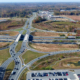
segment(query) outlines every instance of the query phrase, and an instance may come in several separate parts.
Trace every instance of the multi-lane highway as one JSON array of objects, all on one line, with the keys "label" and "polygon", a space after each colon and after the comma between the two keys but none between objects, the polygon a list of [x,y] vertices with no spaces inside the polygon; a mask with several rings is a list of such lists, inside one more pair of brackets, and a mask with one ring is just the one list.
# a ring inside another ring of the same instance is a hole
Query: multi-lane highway
[{"label": "multi-lane highway", "polygon": [[[14,71],[16,71],[16,75],[18,73],[18,70],[22,67],[22,64],[20,59],[19,56],[22,52],[19,52],[17,53],[15,52],[15,47],[16,47],[16,45],[18,44],[18,41],[19,41],[21,34],[23,33],[24,30],[23,30],[19,32],[19,35],[17,37],[14,43],[10,46],[10,49],[9,51],[11,55],[11,58],[10,58],[4,62],[0,67],[0,75],[2,75],[0,76],[0,80],[3,80],[4,76],[7,66],[14,60],[15,61],[15,68],[14,68]],[[23,29],[26,29],[26,26],[27,26],[28,21],[27,20],[24,26]],[[10,75],[10,79],[14,77]],[[19,55],[16,55],[16,54],[19,54]],[[9,37],[8,37],[9,38]],[[22,48],[23,49],[23,48]],[[23,50],[22,51],[23,51]],[[15,80],[15,79],[14,80]]]},{"label": "multi-lane highway", "polygon": [[[9,80],[18,80],[19,77],[22,71],[26,68],[28,68],[29,70],[29,68],[34,62],[38,60],[46,57],[49,56],[57,54],[59,54],[64,53],[62,54],[67,53],[80,52],[80,50],[72,50],[64,51],[60,51],[56,52],[58,51],[54,52],[41,52],[36,50],[29,47],[28,43],[30,32],[31,34],[30,30],[32,27],[32,21],[36,16],[35,12],[32,17],[28,19],[27,20],[24,26],[22,31],[19,32],[19,34],[15,40],[15,42],[10,46],[10,50],[9,50],[11,57],[12,58],[10,58],[3,63],[0,67],[0,80],[4,80],[3,79],[5,72],[6,69],[9,64],[14,60],[15,64],[15,66],[9,78]],[[45,53],[46,55],[39,57],[31,61],[23,66],[22,65],[21,58],[20,60],[19,55],[23,53],[24,51],[25,53],[26,48],[28,51],[28,49],[35,52],[41,53]],[[19,52],[16,52],[15,49],[22,34],[24,30],[26,30],[26,34],[22,43],[21,50],[20,48]],[[26,28],[26,27],[28,23],[28,28]],[[49,54],[46,54],[47,53]]]}]

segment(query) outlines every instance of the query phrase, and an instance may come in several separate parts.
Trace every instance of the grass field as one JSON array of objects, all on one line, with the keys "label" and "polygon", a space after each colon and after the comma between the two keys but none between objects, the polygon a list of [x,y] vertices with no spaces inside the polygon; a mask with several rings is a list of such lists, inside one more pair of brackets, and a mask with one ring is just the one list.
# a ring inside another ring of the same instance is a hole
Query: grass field
[{"label": "grass field", "polygon": [[20,31],[24,29],[22,28],[17,28],[19,29],[15,29],[12,31]]},{"label": "grass field", "polygon": [[5,32],[0,32],[0,35],[4,35],[15,36],[19,34],[19,32],[15,31],[3,31]]},{"label": "grass field", "polygon": [[59,37],[60,35],[64,35],[64,36],[66,35],[62,33],[58,33],[48,32],[34,32],[32,33],[31,34],[31,35],[36,36],[52,36]]},{"label": "grass field", "polygon": [[6,47],[12,44],[14,42],[0,42],[0,48]]},{"label": "grass field", "polygon": [[46,54],[34,52],[30,51],[26,51],[28,52],[24,52],[26,53],[22,55],[22,57],[24,61],[25,64],[29,62],[34,59],[43,55],[44,55]]},{"label": "grass field", "polygon": [[80,22],[75,23],[71,22],[66,21],[68,22],[58,21],[59,22],[50,21],[45,21],[43,22],[37,23],[33,23],[33,25],[32,26],[39,29],[48,30],[60,31],[65,32],[72,32],[75,28],[79,28],[80,24]]},{"label": "grass field", "polygon": [[14,29],[22,27],[25,23],[25,21],[21,20],[18,21],[14,20],[9,20],[5,22],[0,22],[0,30],[7,30]]},{"label": "grass field", "polygon": [[[67,61],[68,60],[68,61],[71,61],[71,58],[72,60],[75,60],[73,59],[74,57],[80,57],[80,52],[77,52],[77,53],[56,54],[57,55],[49,56],[49,57],[46,57],[35,62],[30,68],[35,70],[48,70],[48,69],[65,69],[66,68],[61,66],[63,64],[60,61],[64,59]],[[76,58],[78,62],[79,58]],[[78,67],[75,67],[75,68],[78,68]],[[35,68],[33,68],[34,66]],[[79,66],[80,69],[80,66]],[[70,67],[68,68],[69,69]],[[68,59],[69,58],[69,60]],[[65,61],[64,62],[65,63]],[[37,66],[36,66],[37,65]],[[35,66],[36,66],[36,67]],[[67,69],[67,68],[66,69]]]},{"label": "grass field", "polygon": [[22,20],[25,21],[28,19],[26,18],[20,18],[14,17],[12,18],[11,19],[11,20],[20,21]]},{"label": "grass field", "polygon": [[79,46],[76,44],[65,44],[67,45],[63,44],[41,44],[37,43],[34,43],[30,44],[31,47],[39,51],[48,52],[60,51],[67,50],[74,50],[79,49]]},{"label": "grass field", "polygon": [[22,41],[19,41],[15,49],[16,53],[17,52],[21,49]]},{"label": "grass field", "polygon": [[8,66],[6,70],[5,75],[3,80],[8,80],[9,77],[11,73],[14,68],[15,65],[13,60]]},{"label": "grass field", "polygon": [[[56,63],[56,65],[51,66],[56,69],[61,69],[59,68],[66,69],[77,69],[78,68],[79,70],[80,66],[80,62],[78,61],[80,61],[80,57],[71,57],[73,58],[69,58],[63,59]],[[59,66],[59,67],[58,68],[58,66]]]},{"label": "grass field", "polygon": [[25,35],[27,31],[25,29],[24,32],[21,34]]},{"label": "grass field", "polygon": [[3,49],[5,50],[0,50],[0,66],[1,66],[3,62],[4,64],[4,60],[5,62],[10,56],[9,49]]}]

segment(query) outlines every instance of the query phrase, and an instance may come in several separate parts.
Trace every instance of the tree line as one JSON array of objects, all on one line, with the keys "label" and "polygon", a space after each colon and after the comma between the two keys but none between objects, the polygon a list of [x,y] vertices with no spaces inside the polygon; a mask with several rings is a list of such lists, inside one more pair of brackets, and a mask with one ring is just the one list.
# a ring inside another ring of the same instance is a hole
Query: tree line
[{"label": "tree line", "polygon": [[[49,10],[56,12],[54,13],[58,15],[61,14],[70,14],[74,15],[75,13],[74,12],[68,13],[70,12],[66,13],[64,13],[58,12],[62,9],[66,9],[64,10],[71,9],[78,9],[76,10],[80,9],[79,5],[80,7],[80,3],[0,3],[0,17],[30,17],[28,16],[32,14],[32,12],[38,12],[40,10],[46,10],[51,11]],[[76,15],[80,14],[79,12],[76,12]]]}]

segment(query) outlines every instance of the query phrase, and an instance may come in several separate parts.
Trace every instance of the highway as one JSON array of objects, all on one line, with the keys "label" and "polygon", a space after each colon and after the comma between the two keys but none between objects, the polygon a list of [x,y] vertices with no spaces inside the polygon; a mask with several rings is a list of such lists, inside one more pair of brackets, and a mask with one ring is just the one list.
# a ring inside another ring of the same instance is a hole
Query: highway
[{"label": "highway", "polygon": [[3,80],[5,72],[7,67],[13,60],[13,58],[11,57],[3,63],[0,67],[0,80]]},{"label": "highway", "polygon": [[[19,77],[22,71],[26,68],[28,68],[28,70],[30,70],[29,67],[36,61],[45,57],[57,54],[67,53],[80,52],[80,50],[74,50],[64,51],[60,51],[56,52],[58,51],[54,52],[45,52],[38,51],[29,47],[28,42],[28,41],[24,39],[22,44],[21,49],[19,52],[22,50],[23,44],[24,46],[25,47],[30,50],[36,52],[41,53],[45,53],[46,54],[47,53],[47,55],[42,56],[35,59],[31,61],[21,68],[15,76],[16,77],[12,79],[17,80],[18,80]],[[25,33],[29,35],[30,34],[30,30],[29,30],[31,27],[30,28],[31,24],[31,20],[33,20],[33,18],[31,19],[30,17],[30,21],[27,29],[27,33]],[[21,54],[19,53],[15,54],[18,56]],[[29,37],[27,36],[25,35],[25,37]],[[28,45],[25,44],[26,42],[27,44]]]},{"label": "highway", "polygon": [[59,39],[63,38],[67,38],[65,36],[55,37],[57,36],[52,37],[54,36],[33,36],[33,39],[36,39],[43,38],[41,39],[46,38],[44,39],[49,38],[54,38],[58,39],[59,37]]},{"label": "highway", "polygon": [[4,19],[2,20],[0,20],[0,22],[4,22],[8,20]]},{"label": "highway", "polygon": [[[22,66],[22,64],[20,58],[18,57],[22,52],[17,53],[19,54],[17,57],[16,53],[17,54],[15,51],[15,47],[17,46],[19,39],[21,35],[19,34],[22,34],[24,30],[23,30],[21,31],[20,31],[18,36],[17,37],[17,38],[14,43],[10,46],[10,50],[9,50],[11,57],[12,58],[10,58],[3,63],[0,67],[0,73],[1,77],[0,75],[0,80],[3,80],[6,69],[9,64],[14,60],[15,64],[14,72],[16,69],[16,73],[17,75],[18,71]],[[26,27],[28,22],[27,20],[23,28],[26,29]],[[14,78],[15,77],[10,75],[9,79],[10,78]],[[15,55],[16,55],[16,56],[15,57]],[[17,64],[17,65],[16,66],[16,64]]]},{"label": "highway", "polygon": [[[9,64],[14,60],[15,64],[15,66],[11,74],[12,75],[10,75],[8,80],[18,80],[19,77],[22,71],[26,68],[28,68],[30,71],[29,67],[35,62],[40,59],[44,58],[48,56],[59,54],[62,54],[63,52],[63,54],[76,52],[80,52],[80,48],[79,50],[73,50],[63,51],[49,52],[44,52],[38,51],[29,47],[28,42],[30,33],[31,33],[30,29],[32,28],[32,20],[36,17],[34,13],[33,16],[27,20],[23,28],[23,29],[25,29],[19,32],[19,34],[16,39],[14,43],[10,46],[10,50],[9,50],[11,57],[3,63],[0,67],[0,80],[4,80],[3,79],[5,72],[6,69]],[[24,52],[25,52],[26,49],[29,50],[40,53],[44,53],[47,55],[44,55],[33,60],[29,62],[23,66],[22,65],[21,59],[18,57]],[[21,50],[20,48],[19,52],[16,52],[15,49],[21,36],[24,30],[26,29],[26,34],[22,43]],[[28,21],[29,23],[28,28],[26,28]]]},{"label": "highway", "polygon": [[47,38],[46,37],[42,38],[36,38],[34,39],[33,37],[33,41],[37,41],[40,40],[38,41],[43,40],[54,40],[61,41],[59,40],[64,41],[80,41],[80,39],[55,39],[51,37]]},{"label": "highway", "polygon": [[28,42],[27,43],[27,49],[28,49],[35,52],[42,53],[47,53],[47,55],[42,56],[35,59],[26,64],[25,63],[25,67],[24,65],[20,70],[18,74],[16,74],[16,76],[15,80],[19,80],[18,79],[22,71],[26,68],[29,70],[30,70],[29,67],[35,62],[40,59],[44,58],[48,56],[59,54],[60,54],[64,53],[63,54],[67,53],[80,52],[80,48],[79,50],[72,50],[64,51],[60,51],[56,52],[58,51],[54,52],[44,52],[38,51],[29,47]]},{"label": "highway", "polygon": [[45,44],[43,43],[48,44],[78,44],[75,42],[55,42],[43,41],[31,41],[31,43],[36,43]]},{"label": "highway", "polygon": [[[15,39],[15,43],[11,46],[13,47],[10,47],[10,53],[13,58],[15,62],[15,66],[9,78],[9,80],[14,79],[12,80],[17,80],[15,79],[16,77],[16,76],[19,72],[19,71],[22,67],[22,63],[20,57],[19,59],[19,55],[23,53],[25,51],[26,47],[25,48],[26,44],[25,40],[27,39],[24,38],[21,48],[19,51],[19,52],[16,53],[15,50],[16,45],[17,45],[21,35],[23,32],[21,32],[18,36],[16,40]],[[25,30],[27,25],[28,21],[27,21],[24,26],[23,29]],[[14,46],[15,44],[15,48]],[[25,35],[25,37],[26,37],[26,36]]]},{"label": "highway", "polygon": [[10,41],[14,41],[14,39],[0,39],[0,41],[8,41],[6,42]]}]

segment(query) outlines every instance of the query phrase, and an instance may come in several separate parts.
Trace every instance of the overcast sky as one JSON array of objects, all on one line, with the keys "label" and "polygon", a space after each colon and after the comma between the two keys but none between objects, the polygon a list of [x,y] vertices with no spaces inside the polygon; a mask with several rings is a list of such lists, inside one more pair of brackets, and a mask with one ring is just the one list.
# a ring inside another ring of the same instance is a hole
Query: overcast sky
[{"label": "overcast sky", "polygon": [[80,0],[0,0],[0,2],[80,2]]}]

